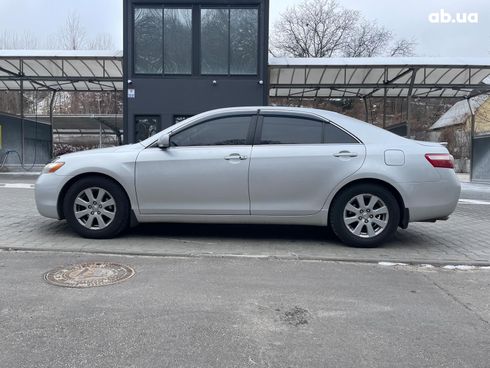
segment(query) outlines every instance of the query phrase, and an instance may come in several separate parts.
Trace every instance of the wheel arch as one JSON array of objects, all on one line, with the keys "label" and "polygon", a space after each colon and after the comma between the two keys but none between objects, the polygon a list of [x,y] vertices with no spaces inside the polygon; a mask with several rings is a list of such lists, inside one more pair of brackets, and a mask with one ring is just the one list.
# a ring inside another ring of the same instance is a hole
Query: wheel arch
[{"label": "wheel arch", "polygon": [[388,182],[384,180],[373,178],[359,178],[347,183],[338,189],[332,198],[329,204],[329,207],[342,192],[347,189],[351,187],[356,185],[367,184],[372,184],[384,187],[386,189],[391,192],[397,201],[400,211],[400,219],[399,226],[405,229],[408,225],[409,219],[409,209],[405,207],[405,202],[401,194],[397,188]]},{"label": "wheel arch", "polygon": [[75,176],[65,183],[60,192],[57,202],[57,209],[60,220],[65,218],[63,207],[63,203],[67,192],[70,187],[77,181],[83,178],[90,177],[99,177],[111,180],[113,182],[121,188],[127,199],[129,204],[131,204],[131,200],[129,196],[128,192],[124,186],[117,180],[113,177],[109,175],[97,172],[88,172],[80,174]]}]

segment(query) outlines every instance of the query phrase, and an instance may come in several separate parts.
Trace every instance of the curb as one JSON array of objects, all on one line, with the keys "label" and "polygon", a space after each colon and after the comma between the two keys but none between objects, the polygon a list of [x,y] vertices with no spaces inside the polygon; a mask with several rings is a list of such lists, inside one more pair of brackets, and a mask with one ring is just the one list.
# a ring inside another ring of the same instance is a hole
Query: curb
[{"label": "curb", "polygon": [[367,258],[351,258],[292,255],[269,255],[237,254],[215,253],[162,253],[150,252],[146,253],[140,252],[129,252],[93,251],[87,250],[47,249],[12,247],[0,247],[0,251],[15,252],[33,252],[62,253],[85,254],[119,256],[134,256],[164,258],[210,258],[233,259],[281,260],[286,261],[305,261],[328,262],[379,264],[380,262],[398,264],[404,264],[410,266],[418,266],[431,265],[435,267],[454,266],[467,266],[490,267],[490,261],[479,261],[437,260],[430,260],[426,259],[416,260],[409,260],[401,258],[387,258],[383,259]]}]

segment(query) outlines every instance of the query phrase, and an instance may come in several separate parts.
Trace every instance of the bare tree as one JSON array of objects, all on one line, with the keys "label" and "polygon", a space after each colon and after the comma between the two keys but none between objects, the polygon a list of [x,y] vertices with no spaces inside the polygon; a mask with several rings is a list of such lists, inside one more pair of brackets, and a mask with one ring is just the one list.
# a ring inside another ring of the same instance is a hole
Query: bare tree
[{"label": "bare tree", "polygon": [[5,29],[0,35],[0,49],[34,49],[38,48],[38,41],[35,36],[31,33],[27,31],[19,35],[18,33],[9,31]]},{"label": "bare tree", "polygon": [[298,57],[327,57],[342,56],[353,57],[386,55],[399,56],[413,54],[415,42],[404,40],[395,41],[391,31],[373,21],[365,20],[358,11],[343,8],[334,0],[305,0],[301,3],[288,8],[275,25],[271,37],[271,48],[270,52],[274,55],[284,55]]},{"label": "bare tree", "polygon": [[115,45],[112,37],[111,34],[106,33],[102,33],[97,35],[94,39],[89,42],[89,48],[92,50],[113,50],[115,49]]},{"label": "bare tree", "polygon": [[343,56],[350,57],[370,57],[377,56],[383,53],[392,38],[392,34],[384,27],[379,25],[375,22],[364,20],[355,25],[351,33],[347,37],[343,50]]},{"label": "bare tree", "polygon": [[390,54],[389,56],[414,56],[416,43],[414,40],[402,39],[400,39],[395,41],[391,47]]},{"label": "bare tree", "polygon": [[298,57],[329,57],[333,56],[342,50],[347,35],[351,33],[359,17],[359,12],[350,10],[346,10],[340,7],[335,0],[307,0],[302,3],[289,8],[281,15],[281,19],[276,24],[271,39],[272,53],[279,53],[286,54]]},{"label": "bare tree", "polygon": [[67,17],[64,25],[60,31],[59,36],[59,45],[62,49],[71,50],[78,50],[86,48],[87,44],[86,36],[86,32],[84,27],[81,23],[79,14],[77,12],[73,12]]}]

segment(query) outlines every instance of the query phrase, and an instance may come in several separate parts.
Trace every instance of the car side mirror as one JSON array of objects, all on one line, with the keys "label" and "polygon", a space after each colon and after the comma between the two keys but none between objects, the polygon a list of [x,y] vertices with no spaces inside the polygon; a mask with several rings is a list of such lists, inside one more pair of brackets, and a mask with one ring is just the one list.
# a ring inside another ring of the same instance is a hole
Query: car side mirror
[{"label": "car side mirror", "polygon": [[159,138],[157,144],[159,148],[164,149],[170,147],[170,135],[168,134],[162,134]]}]

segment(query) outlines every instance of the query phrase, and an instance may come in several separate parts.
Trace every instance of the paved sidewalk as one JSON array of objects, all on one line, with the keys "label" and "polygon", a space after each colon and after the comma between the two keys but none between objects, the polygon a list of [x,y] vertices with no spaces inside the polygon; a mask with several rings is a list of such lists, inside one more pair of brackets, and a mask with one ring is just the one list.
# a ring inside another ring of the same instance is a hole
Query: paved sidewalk
[{"label": "paved sidewalk", "polygon": [[0,201],[2,208],[0,215],[0,249],[44,250],[125,254],[233,257],[237,256],[252,257],[268,257],[331,260],[366,261],[395,261],[413,263],[490,264],[490,205],[466,203],[460,204],[451,218],[447,222],[410,224],[408,230],[399,230],[393,240],[380,248],[372,249],[359,249],[347,247],[336,240],[327,229],[314,227],[227,225],[159,224],[148,224],[137,227],[118,239],[104,240],[93,240],[80,238],[71,231],[65,221],[50,220],[40,216],[35,207],[33,189],[24,189],[0,188]]}]

